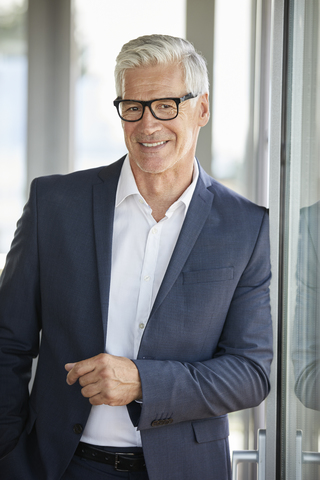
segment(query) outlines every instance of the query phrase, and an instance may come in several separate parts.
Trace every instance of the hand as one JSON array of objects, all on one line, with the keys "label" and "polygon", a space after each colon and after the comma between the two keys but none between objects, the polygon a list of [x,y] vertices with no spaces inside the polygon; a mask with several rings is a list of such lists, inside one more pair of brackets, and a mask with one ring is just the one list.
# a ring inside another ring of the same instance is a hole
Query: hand
[{"label": "hand", "polygon": [[142,398],[141,382],[138,370],[135,364],[129,358],[115,356],[108,354],[98,354],[100,355],[75,363],[69,363],[65,365],[65,369],[69,372],[67,376],[67,384],[72,385],[78,380],[82,388],[81,392],[84,397],[89,398],[91,405],[100,405],[105,404],[115,406],[127,405],[133,401]]}]

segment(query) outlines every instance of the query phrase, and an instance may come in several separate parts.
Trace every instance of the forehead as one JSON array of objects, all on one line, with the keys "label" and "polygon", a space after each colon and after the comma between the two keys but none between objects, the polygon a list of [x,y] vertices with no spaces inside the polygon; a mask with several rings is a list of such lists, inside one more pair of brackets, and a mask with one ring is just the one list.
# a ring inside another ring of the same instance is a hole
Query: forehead
[{"label": "forehead", "polygon": [[180,97],[186,94],[183,70],[181,66],[177,64],[172,64],[170,65],[159,65],[129,69],[125,73],[123,83],[123,87],[122,98],[126,99],[147,100],[165,97]]}]

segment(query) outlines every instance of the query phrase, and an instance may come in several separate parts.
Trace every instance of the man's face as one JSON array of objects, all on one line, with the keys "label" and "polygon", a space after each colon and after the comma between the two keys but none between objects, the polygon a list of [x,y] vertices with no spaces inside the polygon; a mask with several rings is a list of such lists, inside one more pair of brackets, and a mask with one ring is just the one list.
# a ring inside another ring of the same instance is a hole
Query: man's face
[{"label": "man's face", "polygon": [[[162,121],[154,118],[147,106],[141,120],[131,123],[122,121],[125,141],[129,154],[130,161],[133,172],[152,174],[157,174],[165,172],[172,168],[176,170],[183,169],[187,165],[191,165],[194,158],[197,139],[200,127],[206,124],[209,118],[208,100],[207,93],[197,98],[194,102],[187,100],[179,105],[179,114],[174,120]],[[170,97],[181,97],[189,93],[185,89],[182,68],[177,65],[164,66],[159,65],[155,66],[131,69],[126,72],[123,87],[123,99],[138,100],[151,100]]]}]

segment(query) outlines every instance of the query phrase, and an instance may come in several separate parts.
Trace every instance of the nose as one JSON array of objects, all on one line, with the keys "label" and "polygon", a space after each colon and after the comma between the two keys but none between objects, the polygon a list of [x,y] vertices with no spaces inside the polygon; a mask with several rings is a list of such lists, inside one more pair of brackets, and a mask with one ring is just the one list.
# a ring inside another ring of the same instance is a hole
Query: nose
[{"label": "nose", "polygon": [[142,118],[139,122],[141,128],[143,133],[147,135],[150,135],[155,132],[161,130],[162,126],[161,121],[155,118],[152,114],[150,109],[147,105],[146,107]]}]

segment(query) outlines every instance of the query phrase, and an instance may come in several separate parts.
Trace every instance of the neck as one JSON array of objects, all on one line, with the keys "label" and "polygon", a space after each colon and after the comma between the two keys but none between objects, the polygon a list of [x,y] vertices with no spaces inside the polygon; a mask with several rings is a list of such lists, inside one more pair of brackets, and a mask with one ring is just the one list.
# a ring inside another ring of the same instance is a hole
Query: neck
[{"label": "neck", "polygon": [[158,223],[165,215],[166,212],[175,201],[177,201],[182,194],[189,186],[192,182],[193,170],[193,163],[183,170],[183,174],[173,171],[173,169],[160,173],[148,173],[140,171],[135,168],[132,169],[138,189],[141,194],[151,208],[152,210],[152,215]]}]

